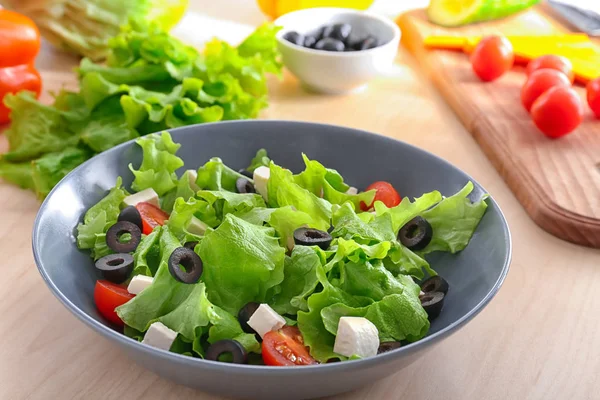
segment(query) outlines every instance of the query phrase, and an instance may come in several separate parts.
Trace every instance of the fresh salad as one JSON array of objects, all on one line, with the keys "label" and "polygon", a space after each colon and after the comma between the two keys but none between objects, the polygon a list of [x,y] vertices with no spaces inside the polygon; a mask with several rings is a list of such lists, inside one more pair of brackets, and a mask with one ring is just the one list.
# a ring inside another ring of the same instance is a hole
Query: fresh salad
[{"label": "fresh salad", "polygon": [[296,174],[271,160],[264,149],[259,150],[247,169],[237,171],[225,165],[220,158],[213,158],[195,170],[186,170],[180,177],[174,172],[185,165],[176,154],[179,146],[166,131],[137,139],[144,155],[139,170],[130,165],[134,178],[130,192],[123,188],[120,177],[108,195],[88,210],[77,228],[77,247],[88,250],[103,278],[96,283],[94,298],[99,313],[128,336],[160,349],[216,361],[284,366],[307,365],[374,356],[425,337],[432,321],[441,313],[449,284],[433,270],[424,256],[435,251],[455,253],[466,247],[487,208],[485,197],[473,203],[468,197],[474,185],[470,182],[454,196],[446,197],[435,191],[414,199],[402,198],[390,183],[378,181],[362,192],[348,185],[339,173],[302,154],[306,169]]}]

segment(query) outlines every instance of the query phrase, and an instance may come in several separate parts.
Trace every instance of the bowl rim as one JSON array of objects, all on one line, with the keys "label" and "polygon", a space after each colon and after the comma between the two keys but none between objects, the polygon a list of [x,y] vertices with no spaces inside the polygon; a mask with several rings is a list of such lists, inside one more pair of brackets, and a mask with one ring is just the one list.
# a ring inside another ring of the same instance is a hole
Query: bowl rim
[{"label": "bowl rim", "polygon": [[[459,319],[431,335],[425,337],[420,340],[394,350],[369,358],[305,366],[275,367],[269,366],[225,363],[187,356],[153,347],[128,337],[105,324],[93,318],[69,300],[57,287],[46,272],[38,250],[40,219],[55,191],[59,190],[66,180],[102,154],[115,151],[134,145],[136,139],[132,139],[91,158],[67,174],[51,191],[41,205],[34,221],[32,236],[32,250],[37,269],[54,296],[76,317],[93,330],[125,347],[180,364],[190,364],[200,368],[212,368],[215,372],[228,373],[242,373],[254,376],[258,376],[267,372],[271,375],[285,377],[292,374],[297,376],[303,374],[310,375],[315,372],[332,371],[354,371],[372,367],[377,364],[384,364],[402,356],[414,353],[442,340],[454,333],[481,312],[497,293],[505,280],[509,270],[512,257],[512,242],[511,233],[504,214],[498,204],[490,194],[488,199],[498,211],[504,232],[504,241],[507,248],[501,273],[491,289],[479,303]],[[353,134],[366,137],[372,135],[390,143],[399,143],[413,150],[425,153],[448,167],[459,170],[478,186],[488,193],[479,183],[468,174],[444,159],[428,151],[398,139],[367,131],[338,125],[288,120],[237,120],[198,124],[170,129],[169,133],[181,131],[188,135],[197,134],[192,127],[196,128],[216,124],[231,125],[233,130],[236,125],[253,124],[294,124],[309,127],[331,127],[345,130]]]},{"label": "bowl rim", "polygon": [[[299,52],[326,57],[333,57],[350,58],[367,57],[390,46],[397,47],[399,44],[401,33],[400,28],[393,21],[386,17],[368,11],[364,11],[347,8],[323,7],[315,7],[317,8],[303,9],[284,14],[273,21],[274,25],[282,27],[276,34],[276,38],[279,44]],[[330,12],[332,16],[343,14],[359,15],[378,22],[392,29],[393,35],[392,39],[374,48],[365,50],[348,52],[336,52],[319,50],[303,47],[290,42],[284,39],[283,35],[289,31],[284,25],[280,23],[283,20],[290,19],[301,14],[312,14],[316,12],[323,13]]]}]

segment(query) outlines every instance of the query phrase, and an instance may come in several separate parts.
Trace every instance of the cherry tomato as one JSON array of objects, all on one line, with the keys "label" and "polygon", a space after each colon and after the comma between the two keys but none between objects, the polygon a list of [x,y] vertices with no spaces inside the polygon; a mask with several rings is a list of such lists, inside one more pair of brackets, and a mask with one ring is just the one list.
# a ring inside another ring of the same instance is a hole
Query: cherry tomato
[{"label": "cherry tomato", "polygon": [[109,321],[116,325],[120,326],[124,325],[123,321],[119,318],[115,311],[115,308],[127,302],[135,296],[129,293],[125,287],[115,284],[105,280],[98,280],[96,283],[94,293],[94,300],[97,308],[101,315]]},{"label": "cherry tomato", "polygon": [[542,69],[533,72],[528,78],[521,91],[521,100],[524,107],[530,112],[533,103],[539,96],[552,87],[557,86],[569,87],[571,84],[568,79],[567,76],[560,72],[552,69]]},{"label": "cherry tomato", "polygon": [[596,116],[596,117],[600,119],[600,78],[590,81],[587,85],[587,100],[589,106]]},{"label": "cherry tomato", "polygon": [[34,92],[37,98],[41,91],[42,82],[40,75],[33,65],[34,64],[25,64],[11,67],[0,68],[0,124],[5,123],[10,121],[10,113],[11,111],[2,101],[5,95],[11,93],[13,94],[23,90],[26,90]]},{"label": "cherry tomato", "polygon": [[473,70],[482,81],[492,81],[500,77],[512,67],[514,62],[514,56],[512,44],[506,38],[498,36],[489,36],[482,39],[475,48],[471,56],[471,61]]},{"label": "cherry tomato", "polygon": [[4,9],[0,9],[0,38],[3,38],[0,42],[0,67],[8,67],[31,63],[40,50],[41,44],[40,33],[35,23],[30,18],[18,13]]},{"label": "cherry tomato", "polygon": [[281,330],[268,332],[263,338],[262,347],[262,357],[265,364],[273,366],[284,366],[307,365],[317,364],[317,361],[311,357],[308,349],[304,344],[302,335],[297,327],[285,325]]},{"label": "cherry tomato", "polygon": [[565,135],[575,130],[582,121],[584,112],[581,98],[573,88],[558,86],[550,89],[541,95],[533,104],[531,111],[532,118],[536,126],[547,136],[553,138],[557,138]]},{"label": "cherry tomato", "polygon": [[528,63],[526,72],[528,76],[532,74],[535,71],[542,69],[551,69],[556,70],[561,72],[567,76],[571,84],[574,82],[574,77],[573,68],[572,64],[570,60],[564,57],[555,55],[544,55],[535,59]]},{"label": "cherry tomato", "polygon": [[391,184],[387,182],[383,181],[379,181],[372,184],[367,187],[366,191],[377,190],[373,202],[368,206],[363,202],[361,202],[360,207],[362,211],[368,211],[373,205],[375,201],[381,201],[389,208],[393,207],[401,203],[401,197]]},{"label": "cherry tomato", "polygon": [[169,219],[169,214],[163,211],[159,208],[152,204],[145,202],[141,202],[136,205],[136,208],[141,215],[142,219],[143,234],[149,235],[153,230],[156,226],[160,226],[164,225],[164,222]]}]

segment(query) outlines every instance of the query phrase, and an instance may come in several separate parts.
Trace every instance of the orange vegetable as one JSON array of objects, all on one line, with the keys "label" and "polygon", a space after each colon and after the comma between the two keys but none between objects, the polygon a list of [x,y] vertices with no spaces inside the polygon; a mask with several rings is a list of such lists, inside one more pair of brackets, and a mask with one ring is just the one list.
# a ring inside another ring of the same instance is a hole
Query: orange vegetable
[{"label": "orange vegetable", "polygon": [[0,9],[0,124],[8,122],[10,111],[2,102],[7,93],[16,93],[22,90],[29,90],[39,95],[41,90],[41,78],[33,64],[34,60],[40,49],[40,33],[32,20],[25,16],[8,10]]}]

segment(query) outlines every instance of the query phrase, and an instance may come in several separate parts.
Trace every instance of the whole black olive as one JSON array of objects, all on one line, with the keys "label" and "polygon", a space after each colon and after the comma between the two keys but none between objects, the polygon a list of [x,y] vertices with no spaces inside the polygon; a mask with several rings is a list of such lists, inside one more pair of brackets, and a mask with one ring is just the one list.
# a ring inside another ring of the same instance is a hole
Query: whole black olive
[{"label": "whole black olive", "polygon": [[332,240],[332,236],[327,232],[311,228],[299,228],[295,230],[293,235],[295,244],[299,245],[310,246],[317,246],[324,250],[328,248]]},{"label": "whole black olive", "polygon": [[130,222],[138,226],[142,231],[143,229],[142,220],[141,216],[139,212],[135,206],[127,206],[121,211],[118,217],[117,221],[125,221]]},{"label": "whole black olive", "polygon": [[365,38],[353,44],[354,49],[358,51],[366,50],[374,48],[378,46],[378,41],[376,37],[370,35]]},{"label": "whole black olive", "polygon": [[238,193],[243,194],[252,193],[256,193],[255,187],[254,186],[248,179],[244,178],[238,178],[236,181],[236,188]]},{"label": "whole black olive", "polygon": [[[124,221],[119,221],[109,228],[106,234],[106,242],[108,247],[116,253],[129,253],[135,251],[141,240],[141,231],[139,227],[132,222]],[[122,242],[121,239],[125,234],[129,234],[130,238],[126,242]]]},{"label": "whole black olive", "polygon": [[304,39],[303,35],[299,34],[300,33],[293,31],[291,31],[286,33],[283,37],[286,40],[292,43],[297,45],[302,46],[304,42]]},{"label": "whole black olive", "polygon": [[[184,247],[179,247],[173,251],[169,258],[168,263],[169,272],[177,281],[188,284],[193,284],[198,282],[203,271],[203,264],[201,259],[194,251]],[[184,267],[184,271],[180,266],[180,265]]]},{"label": "whole black olive", "polygon": [[401,343],[396,341],[390,341],[388,342],[384,342],[380,343],[380,345],[378,349],[377,354],[380,354],[394,350],[401,347]]},{"label": "whole black olive", "polygon": [[405,246],[411,250],[422,250],[430,243],[433,235],[433,231],[431,226],[427,220],[419,216],[417,216],[406,223],[400,230],[398,234],[398,240]]},{"label": "whole black olive", "polygon": [[429,278],[422,282],[420,286],[422,291],[425,293],[436,292],[441,292],[446,295],[449,289],[449,285],[447,281],[443,278],[438,275]]},{"label": "whole black olive", "polygon": [[245,169],[242,169],[238,170],[238,173],[247,177],[251,179],[253,179],[253,173]]},{"label": "whole black olive", "polygon": [[238,314],[238,320],[240,324],[243,331],[247,333],[255,333],[255,330],[248,325],[248,322],[250,318],[256,311],[260,304],[255,302],[248,302],[245,306],[241,308]]},{"label": "whole black olive", "polygon": [[344,43],[341,41],[336,39],[330,38],[324,38],[320,40],[315,44],[315,49],[319,50],[340,52],[344,51],[345,47]]},{"label": "whole black olive", "polygon": [[313,36],[307,35],[309,36],[305,36],[303,46],[309,48],[313,48],[315,45],[317,41],[317,38]]},{"label": "whole black olive", "polygon": [[232,358],[232,362],[238,364],[246,364],[248,357],[247,353],[244,347],[238,342],[234,340],[228,339],[224,339],[216,342],[210,345],[207,350],[205,357],[207,360],[218,361],[220,356],[227,353],[231,354]]},{"label": "whole black olive", "polygon": [[443,307],[444,303],[445,295],[441,292],[429,292],[419,296],[422,306],[427,313],[430,321],[438,317]]},{"label": "whole black olive", "polygon": [[108,255],[97,260],[95,264],[96,268],[101,271],[102,274],[105,279],[111,282],[119,284],[125,281],[129,276],[133,270],[134,261],[132,255],[125,253],[117,253]]},{"label": "whole black olive", "polygon": [[351,33],[352,29],[351,25],[344,23],[340,24],[336,24],[327,26],[323,29],[322,38],[329,38],[336,39],[343,42],[347,41]]}]

